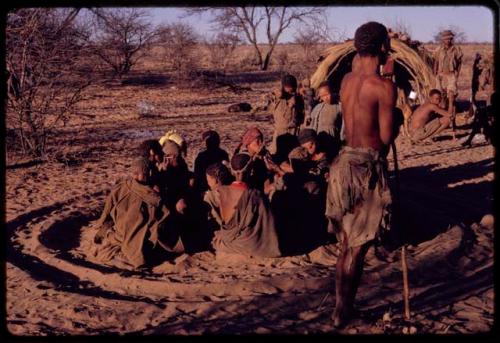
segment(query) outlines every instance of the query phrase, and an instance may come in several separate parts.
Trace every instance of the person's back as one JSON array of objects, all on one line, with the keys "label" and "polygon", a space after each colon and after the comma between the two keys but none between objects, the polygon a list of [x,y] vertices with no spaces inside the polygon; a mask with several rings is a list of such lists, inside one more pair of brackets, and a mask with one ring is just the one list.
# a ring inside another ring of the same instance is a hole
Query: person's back
[{"label": "person's back", "polygon": [[216,231],[212,244],[215,250],[219,252],[239,254],[250,256],[271,257],[277,257],[281,255],[273,216],[263,193],[258,190],[249,188],[246,183],[248,179],[248,167],[252,158],[247,154],[236,154],[231,160],[231,168],[236,180],[231,185],[218,187],[220,203],[220,216],[222,220],[221,230]]},{"label": "person's back", "polygon": [[358,56],[353,66],[353,71],[345,76],[341,84],[340,96],[345,127],[346,143],[330,167],[325,214],[328,220],[328,228],[330,232],[335,233],[340,244],[341,248],[336,267],[336,301],[335,310],[332,316],[334,326],[343,326],[352,314],[355,297],[363,269],[364,257],[368,248],[381,234],[383,230],[388,229],[391,199],[387,178],[387,162],[385,158],[395,131],[393,114],[396,100],[393,82],[379,77],[380,66],[385,64],[387,60],[390,44],[386,28],[380,23],[370,22],[361,26],[356,30],[354,43]]},{"label": "person's back", "polygon": [[359,69],[348,74],[344,78],[342,82],[340,96],[345,126],[345,137],[347,146],[353,147],[372,148],[379,151],[389,144],[392,134],[392,112],[395,96],[394,84],[390,81],[381,77],[374,72],[372,66],[360,61]]},{"label": "person's back", "polygon": [[140,160],[133,166],[136,170],[133,179],[125,180],[114,188],[107,198],[103,212],[96,225],[99,229],[94,239],[95,243],[100,244],[95,254],[101,261],[108,262],[120,255],[124,257],[124,261],[134,267],[138,267],[147,263],[149,255],[157,244],[166,251],[173,252],[181,252],[184,248],[180,238],[180,229],[173,220],[171,213],[161,202],[159,194],[151,188],[147,169],[149,163],[145,160]]}]

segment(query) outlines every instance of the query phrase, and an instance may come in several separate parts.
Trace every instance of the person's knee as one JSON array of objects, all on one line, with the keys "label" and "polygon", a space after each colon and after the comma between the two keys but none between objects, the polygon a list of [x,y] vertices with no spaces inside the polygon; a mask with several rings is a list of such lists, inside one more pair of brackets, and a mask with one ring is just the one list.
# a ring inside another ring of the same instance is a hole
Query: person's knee
[{"label": "person's knee", "polygon": [[450,125],[451,121],[449,117],[442,117],[444,118],[440,118],[440,120],[441,126],[448,127]]}]

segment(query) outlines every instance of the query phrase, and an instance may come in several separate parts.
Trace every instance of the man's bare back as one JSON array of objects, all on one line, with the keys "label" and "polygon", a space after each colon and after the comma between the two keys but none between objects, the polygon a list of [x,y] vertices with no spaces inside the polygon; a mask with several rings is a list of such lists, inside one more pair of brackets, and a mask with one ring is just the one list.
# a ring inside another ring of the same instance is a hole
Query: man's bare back
[{"label": "man's bare back", "polygon": [[377,67],[360,61],[355,71],[347,74],[342,81],[340,93],[340,97],[345,123],[345,130],[347,145],[351,147],[369,147],[379,151],[389,144],[392,138],[393,126],[393,111],[395,104],[395,91],[394,84],[389,80],[380,77],[377,73]]}]

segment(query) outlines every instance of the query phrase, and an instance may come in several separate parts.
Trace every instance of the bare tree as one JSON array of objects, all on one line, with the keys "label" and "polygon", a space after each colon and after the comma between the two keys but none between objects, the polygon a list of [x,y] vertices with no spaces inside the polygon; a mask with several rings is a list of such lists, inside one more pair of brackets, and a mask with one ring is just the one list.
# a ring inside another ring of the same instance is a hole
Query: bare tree
[{"label": "bare tree", "polygon": [[193,53],[197,44],[199,43],[199,39],[198,35],[192,26],[184,23],[174,23],[158,28],[158,38],[156,42],[163,46],[165,53],[165,59],[169,62],[176,73],[179,79],[187,75],[189,70],[191,70],[195,61],[193,57]]},{"label": "bare tree", "polygon": [[132,68],[145,54],[156,35],[156,31],[150,23],[150,17],[148,12],[134,8],[130,9],[118,9],[112,8],[102,9],[91,9],[95,16],[95,20],[94,31],[91,37],[92,47],[93,52],[107,65],[112,68],[114,75],[121,77],[129,72]]},{"label": "bare tree", "polygon": [[316,61],[321,50],[321,45],[328,43],[331,39],[330,35],[327,29],[323,26],[316,23],[311,25],[305,25],[298,29],[294,37],[294,43],[299,45],[302,49],[303,52],[304,62],[308,63]]},{"label": "bare tree", "polygon": [[10,12],[7,17],[6,34],[7,110],[7,125],[13,127],[20,140],[23,151],[37,157],[45,156],[47,141],[59,124],[66,123],[75,105],[81,100],[82,92],[91,82],[92,65],[88,63],[85,45],[86,33],[75,25],[74,19],[80,10],[74,9],[63,9],[39,8],[35,9],[21,9]]},{"label": "bare tree", "polygon": [[212,37],[207,42],[207,46],[209,47],[209,51],[210,61],[213,66],[218,69],[222,69],[225,74],[226,67],[228,62],[238,45],[242,40],[240,36],[236,34],[230,33],[219,32],[218,34]]},{"label": "bare tree", "polygon": [[451,25],[447,26],[440,26],[437,30],[433,36],[433,38],[436,43],[440,43],[441,41],[441,33],[446,30],[449,30],[453,32],[455,36],[454,37],[454,42],[457,43],[463,43],[467,41],[467,37],[465,32],[462,29],[455,25]]},{"label": "bare tree", "polygon": [[[186,10],[186,15],[200,14],[205,12],[209,12],[214,16],[212,21],[218,28],[221,31],[243,34],[246,39],[253,47],[260,66],[262,70],[267,70],[274,50],[283,32],[290,28],[293,23],[313,21],[321,15],[322,10],[315,7],[307,8],[274,7],[266,6],[262,7],[251,6],[247,7],[202,8],[195,8]],[[260,46],[257,37],[260,30],[264,31],[268,44],[267,48]]]}]

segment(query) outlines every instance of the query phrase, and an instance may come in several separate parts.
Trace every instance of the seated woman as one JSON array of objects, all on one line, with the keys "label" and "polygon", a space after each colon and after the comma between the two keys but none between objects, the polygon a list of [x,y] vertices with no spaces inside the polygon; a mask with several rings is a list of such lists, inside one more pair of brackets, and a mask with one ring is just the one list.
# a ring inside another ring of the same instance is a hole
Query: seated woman
[{"label": "seated woman", "polygon": [[249,188],[248,183],[248,172],[251,160],[251,155],[240,153],[233,156],[231,163],[231,170],[236,180],[229,185],[221,185],[217,187],[219,199],[219,214],[221,222],[220,230],[216,230],[212,244],[213,248],[218,252],[239,254],[248,256],[271,257],[277,257],[281,255],[273,216],[266,198],[260,190]]}]

